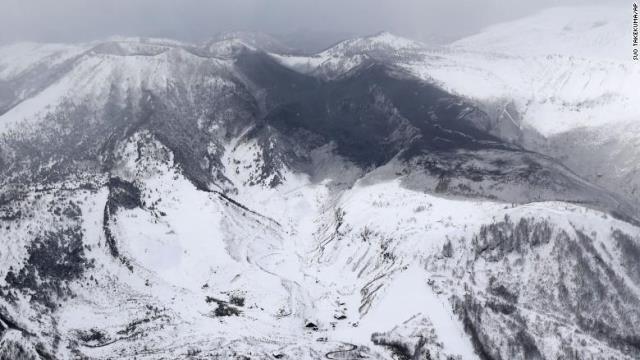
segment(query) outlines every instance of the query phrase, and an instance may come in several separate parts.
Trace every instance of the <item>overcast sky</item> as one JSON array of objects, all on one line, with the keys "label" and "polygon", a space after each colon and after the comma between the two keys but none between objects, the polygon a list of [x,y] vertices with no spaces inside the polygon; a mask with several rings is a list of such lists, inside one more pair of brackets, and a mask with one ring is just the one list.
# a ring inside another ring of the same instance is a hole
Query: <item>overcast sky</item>
[{"label": "overcast sky", "polygon": [[26,40],[52,42],[84,41],[104,38],[114,35],[156,37],[165,37],[191,41],[203,40],[218,32],[237,30],[256,31],[279,35],[297,34],[301,38],[317,36],[325,33],[329,36],[339,36],[368,34],[384,30],[421,40],[431,37],[456,37],[471,33],[493,23],[520,17],[547,7],[562,5],[624,3],[624,0],[263,0],[0,0],[0,43]]}]

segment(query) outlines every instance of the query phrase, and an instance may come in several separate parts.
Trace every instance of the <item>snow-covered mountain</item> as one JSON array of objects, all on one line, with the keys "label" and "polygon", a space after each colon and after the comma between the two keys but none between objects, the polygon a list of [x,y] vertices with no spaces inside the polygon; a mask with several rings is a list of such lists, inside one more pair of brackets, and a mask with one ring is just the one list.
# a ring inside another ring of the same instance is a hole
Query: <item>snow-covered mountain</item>
[{"label": "snow-covered mountain", "polygon": [[525,147],[557,158],[587,179],[637,201],[640,179],[637,175],[640,154],[634,146],[640,139],[637,129],[640,119],[640,93],[636,90],[640,78],[640,69],[631,59],[630,20],[624,10],[616,7],[552,8],[530,18],[495,26],[482,33],[453,43],[448,50],[453,54],[442,56],[456,65],[442,64],[433,69],[415,66],[424,77],[434,78],[450,90],[493,104],[502,117],[515,122],[524,131],[530,133],[519,141]]},{"label": "snow-covered mountain", "polygon": [[[385,34],[341,44],[361,43],[347,51],[339,45],[340,54],[334,57],[331,49],[312,57],[276,56],[282,63],[296,70],[335,78],[371,59],[390,62],[423,80],[437,84],[448,91],[473,100],[495,119],[489,130],[502,138],[559,159],[582,176],[593,182],[639,201],[640,179],[637,175],[640,155],[634,146],[640,139],[634,130],[640,120],[640,92],[636,91],[640,78],[640,69],[631,59],[630,19],[622,8],[602,6],[585,6],[549,9],[527,18],[493,26],[480,33],[439,48],[432,48]],[[391,57],[379,54],[374,44],[385,38],[390,48],[398,48]]]},{"label": "snow-covered mountain", "polygon": [[[584,31],[585,24],[615,13],[584,8],[584,16],[567,20],[563,8],[491,29],[438,50],[386,33],[346,41],[315,55],[293,55],[269,37],[246,33],[228,34],[199,45],[160,39],[117,38],[77,45],[15,44],[0,49],[0,359],[207,359],[211,358],[372,359],[633,359],[640,356],[640,216],[637,199],[612,181],[639,181],[631,170],[591,177],[589,159],[607,158],[624,149],[627,163],[635,167],[634,135],[624,135],[625,124],[635,124],[635,96],[630,87],[638,73],[631,63],[585,52],[581,56],[521,53],[505,34],[542,23],[549,33],[534,31],[529,34],[561,41],[556,31]],[[607,36],[616,27],[607,23],[588,28],[588,36]],[[589,154],[584,150],[604,139],[591,137],[607,127],[608,145]],[[583,157],[567,159],[572,144],[582,144]]]}]

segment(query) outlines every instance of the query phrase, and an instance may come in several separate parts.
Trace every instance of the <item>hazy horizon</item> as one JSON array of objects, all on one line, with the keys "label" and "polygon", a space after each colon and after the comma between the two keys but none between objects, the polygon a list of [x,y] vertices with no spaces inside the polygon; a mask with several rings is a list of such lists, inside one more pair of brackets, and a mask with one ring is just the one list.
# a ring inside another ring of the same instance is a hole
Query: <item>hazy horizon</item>
[{"label": "hazy horizon", "polygon": [[329,0],[318,3],[311,0],[239,0],[235,1],[173,0],[117,0],[106,2],[91,0],[63,0],[50,4],[40,0],[7,0],[0,15],[0,44],[24,41],[47,42],[81,42],[104,39],[115,36],[165,38],[191,42],[199,42],[224,32],[243,31],[265,33],[276,37],[292,47],[319,48],[348,37],[360,36],[386,31],[402,36],[429,43],[446,42],[478,31],[492,24],[517,19],[550,7],[573,5],[621,5],[626,1],[584,0],[544,0],[533,3],[522,0],[506,2],[499,0],[456,0],[447,2],[437,1],[405,0],[392,2],[384,0],[352,0],[348,2]]}]

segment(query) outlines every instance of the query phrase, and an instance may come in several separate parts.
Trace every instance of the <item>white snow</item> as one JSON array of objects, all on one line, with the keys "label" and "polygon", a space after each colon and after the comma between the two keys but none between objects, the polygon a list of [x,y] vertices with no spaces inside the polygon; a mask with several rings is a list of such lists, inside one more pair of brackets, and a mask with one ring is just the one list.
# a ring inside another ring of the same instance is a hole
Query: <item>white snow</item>
[{"label": "white snow", "polygon": [[314,56],[273,56],[283,64],[301,72],[315,74],[331,78],[347,72],[359,64],[376,49],[384,49],[393,56],[392,62],[404,68],[421,79],[438,84],[448,91],[482,102],[514,102],[522,120],[518,125],[532,128],[545,136],[551,136],[578,128],[595,128],[616,123],[621,124],[640,121],[640,92],[636,90],[640,79],[640,69],[631,59],[630,18],[625,10],[615,6],[581,6],[549,9],[529,17],[489,27],[480,33],[457,41],[445,47],[426,48],[424,45],[384,33],[371,37],[345,41]]},{"label": "white snow", "polygon": [[578,58],[601,59],[620,61],[631,60],[630,52],[631,36],[630,27],[632,19],[625,7],[610,4],[599,6],[587,6],[557,7],[543,10],[536,14],[520,19],[491,26],[479,33],[454,42],[451,48],[467,51],[474,51],[488,53],[509,54],[527,57],[552,55],[556,54]]},{"label": "white snow", "polygon": [[[144,90],[153,90],[159,94],[167,93],[174,84],[184,84],[188,90],[192,84],[203,80],[200,71],[206,69],[212,72],[205,80],[210,81],[220,80],[216,77],[216,72],[231,68],[230,62],[221,59],[199,57],[181,48],[171,48],[153,55],[129,54],[123,55],[91,51],[87,51],[74,60],[73,66],[64,74],[51,84],[38,91],[35,95],[19,103],[0,117],[0,134],[10,131],[18,126],[26,126],[43,120],[47,114],[52,112],[60,106],[70,106],[89,103],[96,109],[102,109],[110,96],[117,95],[122,102],[128,95],[134,103],[141,97]],[[114,89],[118,90],[117,94],[112,93]]]},{"label": "white snow", "polygon": [[10,80],[29,70],[34,68],[38,65],[48,68],[55,66],[80,55],[88,49],[88,46],[61,44],[18,43],[10,45],[0,46],[0,80]]}]

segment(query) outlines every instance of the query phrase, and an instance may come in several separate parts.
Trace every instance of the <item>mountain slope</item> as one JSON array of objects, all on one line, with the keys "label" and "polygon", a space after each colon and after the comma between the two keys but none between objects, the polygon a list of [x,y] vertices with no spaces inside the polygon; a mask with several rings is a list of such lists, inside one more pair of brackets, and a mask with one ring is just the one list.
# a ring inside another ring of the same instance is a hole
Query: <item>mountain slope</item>
[{"label": "mountain slope", "polygon": [[[97,190],[50,190],[3,207],[20,213],[18,222],[9,220],[10,230],[3,230],[3,239],[13,239],[7,255],[26,259],[22,262],[2,261],[15,269],[4,268],[6,305],[3,314],[27,332],[56,332],[73,353],[44,336],[23,335],[19,343],[41,341],[40,347],[65,359],[75,353],[99,359],[112,356],[141,358],[244,355],[261,357],[281,354],[293,358],[314,358],[351,349],[375,358],[388,356],[381,344],[411,354],[428,351],[434,358],[485,352],[491,358],[519,358],[540,353],[547,357],[574,354],[585,358],[601,352],[621,359],[634,353],[635,320],[638,298],[638,278],[632,255],[638,252],[639,228],[608,218],[602,213],[563,203],[543,203],[513,207],[487,201],[450,200],[402,188],[398,182],[381,181],[375,172],[347,190],[335,193],[335,184],[311,184],[302,176],[271,190],[240,189],[238,197],[253,210],[199,190],[157,156],[158,145],[148,137],[136,137],[121,151],[125,165],[120,174],[133,184],[128,196],[114,195],[130,187],[116,184]],[[74,255],[52,267],[42,260],[66,251]],[[65,245],[74,229],[82,233],[82,255],[72,243]],[[47,225],[49,216],[56,216],[55,206],[61,208],[55,231]],[[616,299],[609,308],[593,311],[612,295]],[[34,298],[29,283],[42,278]],[[56,270],[62,265],[69,275],[63,278]],[[114,258],[108,234],[119,251]],[[139,192],[140,202],[124,201]],[[401,294],[410,290],[411,303]],[[624,328],[616,326],[621,321],[628,321]]]},{"label": "mountain slope", "polygon": [[[623,9],[613,6],[582,6],[549,9],[529,17],[493,26],[480,33],[439,48],[428,48],[410,43],[393,52],[393,57],[379,55],[373,46],[354,46],[352,52],[342,49],[335,61],[326,56],[332,50],[307,58],[275,56],[284,64],[298,71],[332,77],[340,76],[371,59],[390,63],[405,69],[420,79],[437,84],[447,91],[474,100],[491,118],[485,129],[502,139],[561,160],[581,176],[638,203],[637,157],[631,149],[637,137],[625,130],[636,126],[640,112],[640,98],[635,86],[640,80],[640,70],[633,64],[629,53],[623,53],[631,42],[629,30],[630,22]],[[595,166],[583,166],[593,158],[606,159]],[[389,44],[401,44],[409,41],[386,39]],[[364,38],[360,42],[375,41]]]},{"label": "mountain slope", "polygon": [[[415,63],[408,66],[421,77],[433,79],[447,89],[485,102],[508,127],[499,131],[526,147],[559,159],[582,176],[637,202],[638,181],[636,164],[638,158],[631,149],[638,138],[626,129],[637,127],[640,98],[634,86],[640,79],[640,73],[627,52],[630,42],[625,10],[614,7],[578,7],[550,9],[530,18],[495,26],[480,34],[463,39],[436,53],[441,56],[442,61],[429,61],[424,64]],[[603,159],[597,164],[590,159]]]},{"label": "mountain slope", "polygon": [[[511,54],[528,57],[554,54],[577,58],[606,59],[621,61],[630,60],[629,54],[624,52],[629,43],[630,35],[619,36],[626,33],[631,21],[625,19],[624,9],[614,6],[583,6],[581,7],[557,7],[543,10],[531,16],[518,20],[491,26],[480,33],[454,42],[451,47],[465,51],[490,52],[501,54]],[[541,43],[540,39],[550,39],[549,43]]]}]

